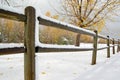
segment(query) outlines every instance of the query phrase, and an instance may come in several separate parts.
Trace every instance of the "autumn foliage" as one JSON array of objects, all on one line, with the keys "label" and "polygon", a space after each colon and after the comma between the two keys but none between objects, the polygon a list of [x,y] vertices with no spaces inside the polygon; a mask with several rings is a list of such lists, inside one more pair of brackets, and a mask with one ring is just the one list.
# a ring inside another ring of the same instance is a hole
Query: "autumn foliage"
[{"label": "autumn foliage", "polygon": [[[41,25],[42,28],[39,29],[41,29],[40,32],[40,41],[43,43],[56,44],[73,44],[75,40],[74,41],[75,35],[75,33],[72,33],[72,32],[60,29],[51,27],[49,26],[45,26]],[[47,11],[45,15],[47,16],[58,20],[59,19],[59,15],[51,15],[50,11],[48,11],[48,13]],[[63,20],[62,18],[61,20]]]},{"label": "autumn foliage", "polygon": [[71,22],[71,23],[83,28],[87,28],[90,29],[90,28],[94,30],[97,30],[102,31],[99,29],[103,29],[102,28],[105,24],[105,20],[108,19],[115,14],[116,14],[115,11],[115,10],[119,9],[120,4],[120,0],[62,0],[63,6],[62,10],[64,11],[60,12],[64,15],[68,15],[67,16]]},{"label": "autumn foliage", "polygon": [[0,26],[0,42],[5,43],[14,42],[15,43],[19,43],[24,41],[24,23],[11,20],[5,19],[0,18],[0,23],[1,21]]},{"label": "autumn foliage", "polygon": [[[40,28],[40,40],[42,43],[53,44],[74,44],[75,45],[76,38],[77,34],[66,30],[55,28],[49,26],[45,26],[41,25],[39,26],[43,28]],[[94,39],[90,36],[86,35],[81,35],[81,41],[84,42],[92,42],[93,40]],[[59,15],[51,15],[50,11],[47,11],[45,15],[52,18],[63,21],[65,19],[62,18],[60,19]]]}]

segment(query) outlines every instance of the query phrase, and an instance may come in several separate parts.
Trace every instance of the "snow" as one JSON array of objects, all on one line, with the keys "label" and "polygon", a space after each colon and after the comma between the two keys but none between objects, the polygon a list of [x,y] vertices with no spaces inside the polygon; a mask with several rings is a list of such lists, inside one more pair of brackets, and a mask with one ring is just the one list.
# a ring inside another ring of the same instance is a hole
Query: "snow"
[{"label": "snow", "polygon": [[[41,55],[37,54],[37,61],[36,65],[40,67],[36,70],[37,75],[36,75],[38,80],[40,79],[43,80],[57,80],[55,79],[60,80],[72,80],[86,70],[88,70],[90,67],[91,66],[89,60],[90,62],[91,57],[88,56],[91,56],[91,52],[90,54],[82,54],[82,52],[79,52],[79,54],[75,54],[78,52],[70,53],[71,52],[66,53],[62,52],[64,53],[56,53],[58,54],[54,53],[56,54],[52,53],[46,54]],[[47,74],[42,74],[44,72]],[[83,57],[86,56],[86,58]],[[39,65],[42,64],[41,66]],[[41,63],[42,62],[44,63]]]},{"label": "snow", "polygon": [[20,47],[24,47],[24,44],[22,43],[0,43],[0,49],[5,48],[9,48]]},{"label": "snow", "polygon": [[[120,73],[118,69],[120,69],[117,64],[119,63],[120,64],[119,61],[120,54],[113,55],[111,52],[111,56],[113,56],[109,59],[105,57],[107,57],[107,50],[105,49],[103,50],[98,51],[97,58],[97,64],[95,65],[91,65],[92,51],[80,52],[58,52],[40,53],[36,53],[36,80],[84,80],[84,77],[88,76],[87,78],[91,78],[88,75],[92,75],[91,73],[93,72],[94,73],[92,74],[97,76],[96,71],[97,72],[98,72],[102,70],[101,67],[104,68],[104,65],[106,65],[106,67],[105,68],[112,67],[108,69],[111,69],[113,72],[113,74],[118,73]],[[0,56],[0,80],[24,80],[24,54],[16,54],[12,55],[4,55]],[[86,45],[82,43],[81,46],[85,46],[84,47],[88,45],[89,47],[93,44],[86,44]],[[99,80],[94,77],[90,79],[87,80]],[[108,74],[106,69],[107,76],[111,76],[111,72]],[[100,44],[100,46],[104,46],[107,44]],[[105,79],[102,80],[110,80],[105,78]],[[116,74],[116,76],[119,76],[119,75]],[[108,64],[110,65],[108,66],[107,66]],[[112,53],[112,48],[111,51]],[[112,69],[115,68],[114,70]],[[118,79],[114,79],[116,80]],[[103,72],[104,74],[104,71]],[[117,78],[119,79],[118,77]]]},{"label": "snow", "polygon": [[7,55],[1,56],[0,57],[0,80],[17,80],[15,79],[20,80],[24,80],[23,73],[24,75],[24,67],[22,66],[24,66],[23,62],[24,64],[23,54],[18,54],[16,55],[9,55],[5,56]]},{"label": "snow", "polygon": [[100,65],[95,67],[87,72],[79,76],[79,78],[73,80],[120,80],[119,73],[120,75],[120,54],[115,54],[117,55],[112,56],[112,58],[108,59],[104,64],[100,64]]},{"label": "snow", "polygon": [[81,44],[80,48],[78,45],[78,47],[74,45],[63,45],[51,44],[38,43],[37,45],[40,47],[45,48],[69,48],[78,49],[82,48],[80,49],[85,48],[94,48],[92,47],[93,45],[94,44],[89,44],[89,47],[88,44],[82,43]]},{"label": "snow", "polygon": [[[93,66],[89,64],[91,64],[92,51],[82,52],[59,52],[55,54],[53,53],[37,53],[36,56],[36,80],[99,80],[114,80],[112,79],[118,80],[120,79],[118,74],[120,73],[120,68],[117,66],[120,66],[120,64],[119,60],[120,54],[117,54],[113,56],[109,59],[106,58],[107,52],[106,52],[107,50],[106,49],[99,51],[97,57],[97,64]],[[24,58],[23,54],[15,54],[13,55],[8,55],[0,56],[0,80],[24,80]],[[75,27],[77,26],[72,25],[62,22],[49,18],[45,16],[41,15],[39,10],[36,10],[36,30],[35,37],[36,41],[35,42],[36,46],[49,47],[59,47],[61,46],[55,45],[43,44],[39,42],[38,36],[39,36],[38,31],[39,26],[38,23],[39,23],[37,19],[38,15],[40,15],[40,17],[49,21],[53,21],[59,24],[66,25],[67,27],[76,29],[81,30],[84,32],[88,32],[94,35],[95,35],[95,33],[81,28]],[[10,49],[12,47],[23,47],[23,44],[16,44],[12,43],[14,44],[0,44],[0,48],[8,48],[9,45]],[[15,12],[19,12],[22,14],[23,12],[21,11],[17,11],[17,10],[10,7],[7,7],[0,5],[0,8],[11,11]],[[80,47],[92,47],[93,44],[89,45],[89,44],[86,45],[82,44],[84,45]],[[60,48],[64,48],[68,47],[70,48],[74,48],[74,46],[67,45],[69,46],[63,46]],[[98,47],[101,47],[101,45],[98,45]],[[106,45],[107,44],[103,45],[106,46]]]},{"label": "snow", "polygon": [[[72,49],[70,48],[75,49],[86,49],[84,48],[88,49],[92,49],[93,48],[93,44],[89,43],[81,43],[80,46],[70,45],[63,45],[51,44],[37,43],[38,48],[39,47],[46,48],[63,48],[67,49],[65,48],[69,49],[67,48]],[[100,49],[98,48],[103,48],[108,47],[107,44],[99,44],[98,42],[97,48]],[[113,46],[112,43],[111,46]]]}]

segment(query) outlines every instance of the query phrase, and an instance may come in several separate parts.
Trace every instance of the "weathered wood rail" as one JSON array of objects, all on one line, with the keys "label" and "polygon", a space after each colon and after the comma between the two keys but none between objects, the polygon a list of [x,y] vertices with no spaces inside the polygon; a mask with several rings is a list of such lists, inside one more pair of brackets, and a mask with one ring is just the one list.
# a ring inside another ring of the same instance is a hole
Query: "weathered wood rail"
[{"label": "weathered wood rail", "polygon": [[[79,47],[78,46],[73,48],[68,48],[60,47],[60,48],[41,46],[35,46],[35,26],[36,20],[35,22],[36,15],[35,10],[34,8],[29,6],[25,10],[25,14],[21,14],[9,11],[2,9],[0,9],[0,18],[5,18],[13,20],[18,21],[24,22],[25,29],[24,36],[25,34],[24,39],[24,46],[22,47],[5,48],[1,48],[0,51],[0,55],[13,54],[24,53],[24,80],[35,80],[35,52],[60,52],[65,51],[63,52],[68,51],[89,51],[89,50],[93,51],[92,60],[92,65],[96,64],[97,49],[98,50],[107,49],[107,57],[110,57],[110,47],[113,47],[113,54],[115,54],[115,46],[117,46],[118,46],[118,50],[120,49],[119,45],[119,41],[117,45],[115,44],[115,40],[113,38],[112,42],[113,40],[113,46],[110,46],[110,40],[111,40],[108,35],[108,37],[105,37],[101,35],[99,35],[97,31],[94,31],[94,32],[80,28],[77,27],[72,25],[57,21],[50,18],[47,18],[47,19],[41,16],[42,17],[38,17],[39,24],[45,25],[62,29],[71,31],[77,33],[88,35],[93,37],[94,39],[93,48],[82,48],[82,49]],[[107,43],[107,47],[97,48],[98,42],[98,38],[106,39]]]}]

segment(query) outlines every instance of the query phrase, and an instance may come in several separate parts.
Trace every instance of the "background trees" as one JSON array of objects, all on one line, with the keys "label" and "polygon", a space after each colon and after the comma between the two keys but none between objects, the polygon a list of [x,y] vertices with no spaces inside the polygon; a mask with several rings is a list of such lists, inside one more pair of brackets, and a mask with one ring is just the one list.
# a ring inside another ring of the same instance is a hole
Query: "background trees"
[{"label": "background trees", "polygon": [[[0,18],[0,42],[5,43],[13,42],[14,43],[18,43],[23,42],[24,38],[23,35],[24,37],[24,23],[11,20]],[[15,0],[0,0],[0,5],[10,6],[13,7],[18,7],[16,8],[20,7],[20,4],[17,4]]]},{"label": "background trees", "polygon": [[63,0],[63,11],[64,9],[63,13],[64,12],[63,14],[67,14],[65,15],[69,16],[69,18],[71,22],[72,23],[82,28],[87,28],[87,26],[89,30],[89,27],[94,26],[98,27],[96,26],[99,26],[96,24],[103,25],[104,25],[105,19],[108,19],[108,17],[111,17],[109,16],[115,14],[115,9],[119,8],[120,2],[120,0]]},{"label": "background trees", "polygon": [[5,19],[0,18],[0,23],[1,21],[0,26],[0,42],[5,42],[3,43],[8,42],[6,43],[12,42],[16,42],[14,43],[19,42],[17,43],[22,42],[23,42],[24,38],[24,25],[23,27],[24,24],[23,23],[11,20]]},{"label": "background trees", "polygon": [[[41,25],[42,28],[39,29],[41,29],[40,32],[40,40],[42,43],[57,44],[74,44],[75,40],[75,36],[76,34],[69,31],[64,30],[60,29],[47,26],[45,26]],[[51,15],[51,13],[52,12],[48,11],[44,14],[47,16],[58,20],[58,19],[62,21],[65,19],[63,18],[60,19],[59,15]]]},{"label": "background trees", "polygon": [[[60,12],[60,14],[65,15],[67,15],[67,17],[70,22],[71,23],[78,26],[82,28],[84,28],[92,30],[98,30],[99,33],[103,27],[104,27],[106,19],[108,19],[112,16],[114,15],[112,14],[116,14],[115,11],[115,10],[119,8],[120,4],[120,0],[62,0],[63,5],[61,6],[63,7],[62,10],[64,11]],[[80,34],[79,35],[78,33],[77,38],[79,38]],[[80,42],[78,41],[76,41],[76,44]]]}]

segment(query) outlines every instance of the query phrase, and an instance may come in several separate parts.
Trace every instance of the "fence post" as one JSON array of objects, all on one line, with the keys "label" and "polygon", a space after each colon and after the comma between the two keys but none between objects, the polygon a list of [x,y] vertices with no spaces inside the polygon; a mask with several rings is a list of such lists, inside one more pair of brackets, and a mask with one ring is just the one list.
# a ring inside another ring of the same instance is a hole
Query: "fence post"
[{"label": "fence post", "polygon": [[118,43],[117,52],[119,52],[120,51],[120,47],[119,43],[120,43],[118,38]]},{"label": "fence post", "polygon": [[115,54],[115,42],[114,37],[112,43],[113,41],[113,54]]},{"label": "fence post", "polygon": [[110,40],[108,35],[107,38],[107,47],[108,45],[107,52],[107,58],[111,57],[110,56]]},{"label": "fence post", "polygon": [[95,29],[94,33],[95,31],[96,35],[95,37],[94,35],[94,40],[93,47],[94,49],[93,48],[92,60],[92,65],[96,64],[97,52],[97,43],[98,37],[98,33]]},{"label": "fence post", "polygon": [[76,37],[76,42],[75,46],[79,46],[80,44],[80,35],[82,34],[78,33]]},{"label": "fence post", "polygon": [[25,14],[27,18],[26,22],[25,23],[25,33],[24,40],[25,42],[24,43],[26,51],[24,54],[24,80],[35,80],[35,9],[34,8],[29,6],[29,8],[28,6],[25,10]]}]

